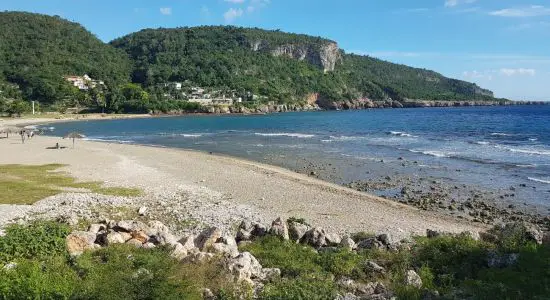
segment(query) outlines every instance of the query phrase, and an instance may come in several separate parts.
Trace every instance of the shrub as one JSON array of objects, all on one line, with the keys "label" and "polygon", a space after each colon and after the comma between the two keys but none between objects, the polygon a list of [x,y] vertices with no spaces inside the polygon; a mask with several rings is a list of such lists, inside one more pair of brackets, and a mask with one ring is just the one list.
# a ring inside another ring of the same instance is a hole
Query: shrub
[{"label": "shrub", "polygon": [[0,264],[5,264],[20,259],[33,258],[38,260],[46,258],[50,256],[62,255],[66,253],[65,244],[65,238],[70,232],[70,228],[66,225],[61,224],[49,221],[36,221],[28,225],[14,225],[8,226],[5,230],[6,235],[0,238]]},{"label": "shrub", "polygon": [[300,277],[293,279],[282,279],[273,283],[267,284],[261,294],[261,299],[270,300],[287,300],[330,300],[334,299],[337,293],[337,290],[333,281],[329,279],[321,277]]},{"label": "shrub", "polygon": [[322,268],[317,263],[318,255],[313,248],[288,241],[281,241],[278,237],[272,236],[267,236],[257,240],[251,244],[245,246],[242,250],[250,252],[257,258],[264,267],[273,268],[280,268],[283,276],[296,277],[302,275],[321,272]]},{"label": "shrub", "polygon": [[327,252],[321,253],[317,259],[317,263],[327,272],[331,273],[337,276],[357,277],[359,276],[351,276],[355,273],[362,273],[361,266],[364,261],[359,255],[346,249],[340,249],[332,252]]},{"label": "shrub", "polygon": [[5,268],[0,268],[0,299],[69,299],[73,294],[79,280],[77,275],[66,262],[65,257],[54,257],[44,261],[32,260],[20,260],[15,267],[11,269]]}]

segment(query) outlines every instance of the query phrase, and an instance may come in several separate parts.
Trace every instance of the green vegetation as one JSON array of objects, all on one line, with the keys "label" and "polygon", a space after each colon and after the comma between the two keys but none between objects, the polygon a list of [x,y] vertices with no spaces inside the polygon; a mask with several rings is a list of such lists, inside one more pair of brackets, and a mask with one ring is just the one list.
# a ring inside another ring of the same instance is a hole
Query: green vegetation
[{"label": "green vegetation", "polygon": [[[169,29],[147,29],[119,38],[106,45],[80,25],[54,16],[17,12],[1,12],[0,17],[0,113],[18,115],[30,111],[29,100],[40,101],[42,110],[55,110],[63,112],[70,108],[79,108],[89,112],[141,113],[156,112],[201,112],[205,110],[198,104],[184,101],[183,90],[176,89],[168,83],[179,82],[185,87],[197,86],[233,94],[247,102],[244,106],[253,107],[270,101],[283,104],[303,104],[308,95],[317,94],[324,100],[351,100],[367,97],[373,100],[401,99],[446,100],[495,100],[490,92],[470,83],[445,77],[435,72],[396,64],[369,57],[345,53],[333,47],[335,42],[319,37],[250,28],[240,28],[229,26],[210,26]],[[65,80],[65,76],[88,74],[92,79],[105,82],[81,91]],[[325,73],[323,62],[328,58],[336,63],[333,71]]]},{"label": "green vegetation", "polygon": [[55,171],[64,166],[57,164],[50,164],[37,166],[21,165],[0,165],[0,189],[3,191],[0,194],[0,204],[31,204],[37,201],[60,193],[69,188],[85,189],[91,192],[108,195],[132,197],[141,195],[141,191],[137,189],[118,187],[103,187],[101,183],[97,182],[78,182],[73,178],[61,172]]},{"label": "green vegetation", "polygon": [[[400,299],[420,299],[437,291],[442,299],[546,299],[550,289],[550,249],[544,245],[537,245],[528,241],[520,226],[498,236],[499,242],[492,243],[477,241],[465,235],[418,239],[411,249],[404,248],[398,251],[366,250],[355,252],[343,249],[326,250],[318,253],[309,247],[267,236],[245,246],[241,250],[251,251],[264,267],[279,267],[282,272],[282,277],[266,283],[260,299],[334,299],[336,294],[346,292],[345,287],[338,285],[337,280],[344,277],[359,283],[381,282]],[[250,287],[238,284],[225,272],[220,259],[215,259],[207,263],[180,263],[169,257],[169,248],[141,249],[126,245],[111,246],[73,258],[66,253],[64,241],[69,232],[69,227],[57,223],[40,221],[25,225],[12,225],[6,228],[4,237],[0,237],[0,299],[202,299],[201,289],[207,287],[220,299],[250,299]],[[496,267],[489,267],[487,261],[491,254],[503,257],[511,253],[519,254],[517,261]],[[423,286],[419,288],[404,285],[404,274],[413,268],[422,278]],[[382,273],[378,273],[366,267],[366,261],[374,261],[386,270]]]}]

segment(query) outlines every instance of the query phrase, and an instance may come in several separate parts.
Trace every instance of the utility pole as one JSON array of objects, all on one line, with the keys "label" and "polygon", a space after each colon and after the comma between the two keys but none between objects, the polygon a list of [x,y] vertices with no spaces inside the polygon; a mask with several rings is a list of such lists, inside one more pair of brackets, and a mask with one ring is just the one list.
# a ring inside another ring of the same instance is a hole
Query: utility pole
[{"label": "utility pole", "polygon": [[34,116],[35,112],[35,101],[31,101],[32,103],[32,113]]}]

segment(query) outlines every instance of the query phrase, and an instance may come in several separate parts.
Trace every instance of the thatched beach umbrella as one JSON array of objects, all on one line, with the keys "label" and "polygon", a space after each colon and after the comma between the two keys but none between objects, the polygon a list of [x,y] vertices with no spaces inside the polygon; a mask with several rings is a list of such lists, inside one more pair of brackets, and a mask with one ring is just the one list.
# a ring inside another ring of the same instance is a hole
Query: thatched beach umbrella
[{"label": "thatched beach umbrella", "polygon": [[9,138],[9,134],[12,133],[18,133],[22,131],[27,131],[23,128],[11,126],[7,127],[1,127],[0,129],[0,133],[5,133],[7,138],[8,136]]},{"label": "thatched beach umbrella", "polygon": [[75,146],[75,139],[80,139],[85,138],[85,135],[81,134],[77,132],[72,132],[68,134],[63,138],[69,138],[73,140],[73,149]]}]

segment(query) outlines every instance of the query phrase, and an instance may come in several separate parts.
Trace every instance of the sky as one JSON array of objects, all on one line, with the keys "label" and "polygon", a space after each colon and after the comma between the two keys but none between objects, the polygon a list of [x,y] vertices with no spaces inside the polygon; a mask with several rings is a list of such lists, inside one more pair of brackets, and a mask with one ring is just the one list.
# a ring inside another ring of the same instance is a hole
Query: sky
[{"label": "sky", "polygon": [[29,11],[59,16],[80,23],[105,42],[144,28],[165,28],[204,25],[229,25],[266,28],[325,37],[337,41],[340,47],[348,52],[373,56],[389,61],[437,71],[449,77],[470,81],[494,91],[496,96],[519,100],[541,100],[550,101],[550,0],[308,0],[97,0],[93,1],[73,0],[0,0],[0,10]]}]

